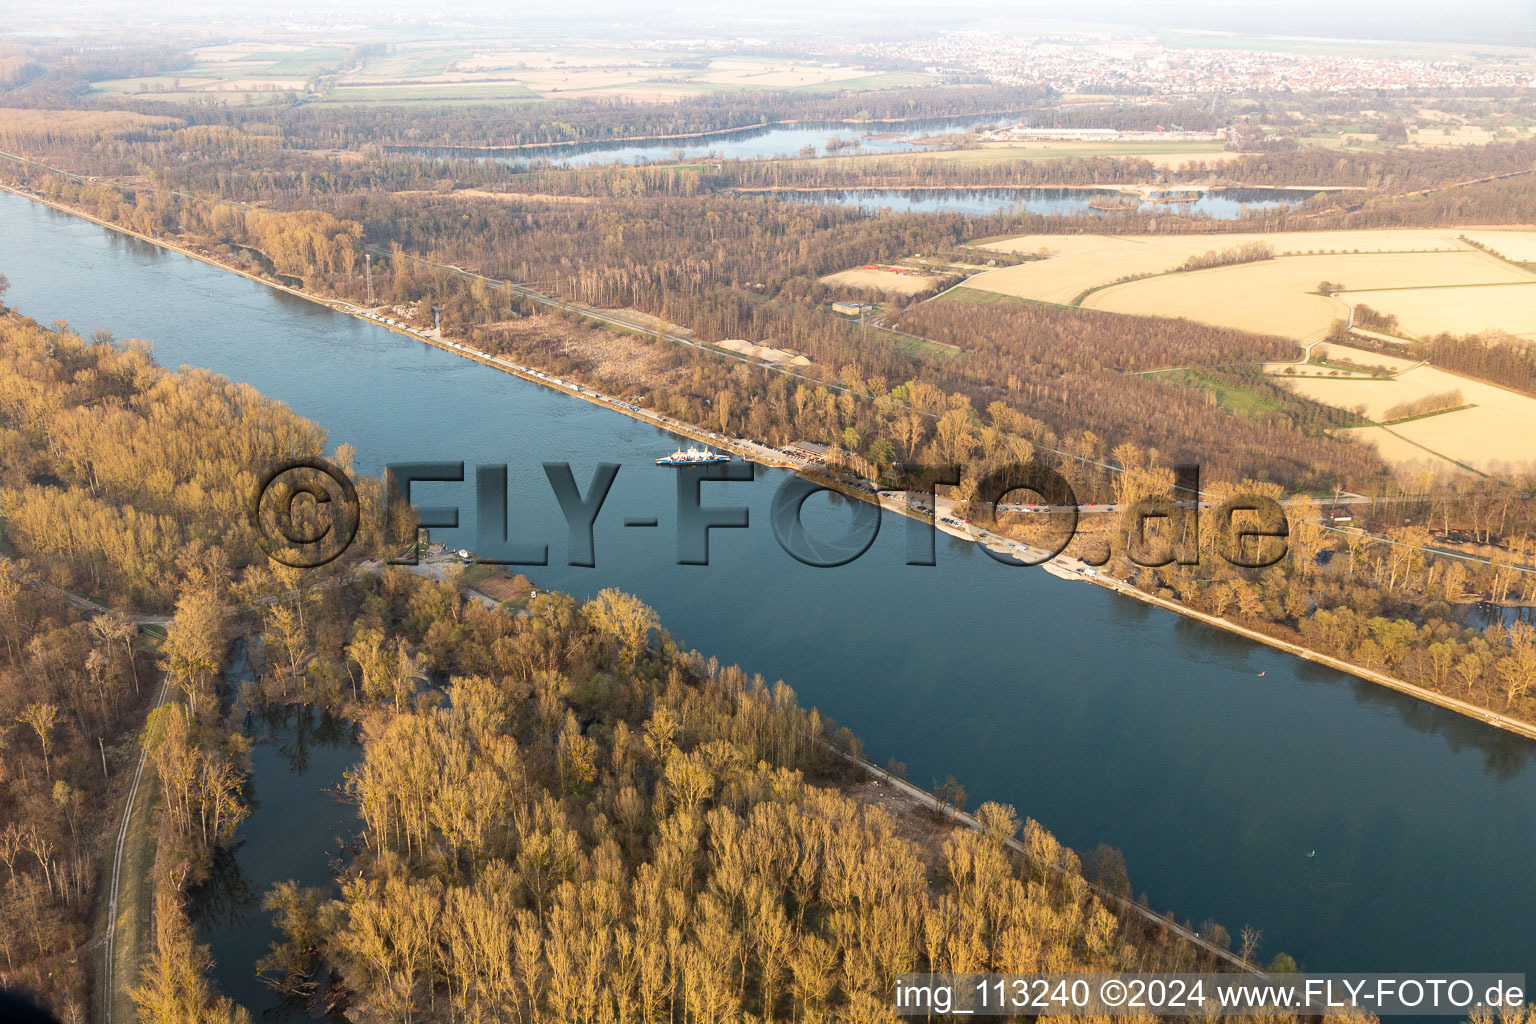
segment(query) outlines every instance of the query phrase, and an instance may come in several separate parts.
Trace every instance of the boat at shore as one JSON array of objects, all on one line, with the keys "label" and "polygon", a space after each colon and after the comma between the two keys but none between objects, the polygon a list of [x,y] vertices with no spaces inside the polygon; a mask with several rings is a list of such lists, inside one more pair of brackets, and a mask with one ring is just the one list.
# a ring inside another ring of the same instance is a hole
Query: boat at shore
[{"label": "boat at shore", "polygon": [[688,449],[675,451],[670,455],[656,459],[656,466],[680,466],[725,463],[730,461],[730,455],[718,453],[708,449],[699,449],[691,445]]}]

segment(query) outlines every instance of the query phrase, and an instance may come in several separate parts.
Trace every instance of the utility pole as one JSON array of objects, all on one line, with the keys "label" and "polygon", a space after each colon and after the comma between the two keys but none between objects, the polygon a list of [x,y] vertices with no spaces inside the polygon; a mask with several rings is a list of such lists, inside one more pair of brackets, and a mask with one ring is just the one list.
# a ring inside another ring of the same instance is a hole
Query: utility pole
[{"label": "utility pole", "polygon": [[374,305],[374,295],[371,274],[371,254],[365,254],[365,269],[366,291],[367,296],[366,305],[371,309]]}]

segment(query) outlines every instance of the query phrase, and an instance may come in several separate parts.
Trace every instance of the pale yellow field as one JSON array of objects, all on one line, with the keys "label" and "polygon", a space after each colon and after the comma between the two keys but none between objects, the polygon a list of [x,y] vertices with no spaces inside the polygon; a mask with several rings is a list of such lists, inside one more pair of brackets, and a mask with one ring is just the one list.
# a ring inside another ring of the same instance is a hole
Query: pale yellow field
[{"label": "pale yellow field", "polygon": [[[1114,286],[1092,293],[1083,302],[1083,307],[1121,313],[1178,317],[1311,342],[1327,334],[1334,320],[1349,319],[1349,308],[1343,299],[1314,294],[1321,280],[1375,287],[1423,288],[1430,285],[1536,281],[1535,277],[1476,250],[1449,253],[1392,253],[1361,255],[1296,256],[1151,278]],[[1434,289],[1432,293],[1446,296],[1448,318],[1467,313],[1466,300],[1454,296],[1470,289]],[[1351,290],[1344,298],[1382,308],[1376,301],[1359,297]],[[1431,292],[1415,291],[1385,294],[1423,295]],[[1503,290],[1482,288],[1478,292]]]},{"label": "pale yellow field", "polygon": [[1074,235],[1029,235],[987,243],[981,247],[1002,251],[1033,252],[1041,248],[1080,251],[1090,247],[1098,249],[1108,244],[1140,248],[1155,247],[1188,255],[1212,249],[1223,249],[1253,241],[1265,241],[1278,254],[1351,252],[1394,252],[1465,248],[1456,236],[1487,230],[1536,235],[1536,226],[1500,226],[1495,227],[1450,228],[1374,229],[1269,233],[1191,235]]},{"label": "pale yellow field", "polygon": [[625,99],[637,102],[676,102],[699,95],[700,90],[692,87],[642,81],[637,79],[635,84],[565,91],[558,92],[559,97],[568,99],[596,97],[611,99]]},{"label": "pale yellow field", "polygon": [[204,91],[215,92],[251,92],[274,91],[300,91],[306,88],[306,83],[301,79],[241,79],[222,82],[208,86]]},{"label": "pale yellow field", "polygon": [[852,67],[825,67],[815,63],[800,63],[792,61],[764,61],[737,59],[719,59],[711,62],[709,69],[694,80],[713,84],[770,87],[774,88],[804,85],[815,85],[866,77],[873,73],[867,69]]},{"label": "pale yellow field", "polygon": [[1052,259],[993,271],[970,280],[967,286],[1043,301],[1069,303],[1084,290],[1130,275],[1166,272],[1192,256],[1234,248],[1252,242],[1266,242],[1276,254],[1353,251],[1390,252],[1466,249],[1456,238],[1456,231],[1406,229],[1350,232],[1308,232],[1260,234],[1107,236],[1103,235],[1033,235],[987,243],[979,248],[1009,252],[1050,255]]},{"label": "pale yellow field", "polygon": [[454,65],[462,71],[480,71],[519,68],[535,69],[569,65],[573,61],[583,67],[627,67],[640,63],[622,56],[600,57],[585,55],[575,59],[560,52],[519,50],[500,50],[457,60]]},{"label": "pale yellow field", "polygon": [[[1380,420],[1393,405],[1434,394],[1459,389],[1465,402],[1475,407],[1394,424],[1390,429],[1396,435],[1448,458],[1484,471],[1506,471],[1536,466],[1536,399],[1424,365],[1389,381],[1333,380],[1280,378],[1292,389],[1316,400],[1343,408],[1363,408],[1366,417]],[[1362,438],[1381,441],[1382,457],[1391,463],[1406,462],[1424,455],[1383,439],[1383,431],[1361,431]]]},{"label": "pale yellow field", "polygon": [[865,288],[874,288],[886,293],[908,295],[917,294],[935,287],[940,279],[935,276],[916,274],[906,275],[880,270],[853,269],[821,277],[821,281],[828,284]]},{"label": "pale yellow field", "polygon": [[1486,230],[1470,230],[1463,233],[1470,239],[1488,247],[1507,259],[1519,262],[1536,262],[1536,233],[1529,232]]},{"label": "pale yellow field", "polygon": [[1517,129],[1503,133],[1495,133],[1476,126],[1462,126],[1449,129],[1419,129],[1410,131],[1409,143],[1426,147],[1463,146],[1485,145],[1500,138],[1510,139],[1526,137],[1529,133],[1527,129]]},{"label": "pale yellow field", "polygon": [[[1417,300],[1401,299],[1405,309],[1417,302],[1468,332],[1496,326],[1522,334],[1528,330],[1521,310],[1491,295],[1504,290],[1523,295],[1525,288],[1436,288],[1430,291],[1378,292],[1383,289],[1447,285],[1536,283],[1536,275],[1480,252],[1456,237],[1466,229],[1448,228],[1181,236],[1027,236],[985,244],[980,248],[1046,255],[1046,259],[980,274],[966,282],[968,287],[1065,305],[1092,289],[1083,306],[1117,312],[1176,317],[1282,335],[1306,342],[1322,337],[1334,320],[1348,317],[1347,303],[1363,302],[1406,319],[1385,297],[1420,296]],[[1189,273],[1165,274],[1190,257],[1235,248],[1251,242],[1265,242],[1280,259]],[[1496,232],[1507,246],[1536,243],[1536,232],[1528,228]],[[1348,289],[1341,299],[1312,294],[1323,279],[1341,283]],[[1166,275],[1114,285],[1116,278],[1147,274]],[[1477,313],[1496,303],[1492,316]]]},{"label": "pale yellow field", "polygon": [[250,41],[202,47],[191,51],[198,62],[215,62],[238,61],[255,53],[300,53],[310,48],[308,44],[271,43],[259,41]]},{"label": "pale yellow field", "polygon": [[1501,287],[1474,287],[1348,292],[1346,299],[1398,316],[1402,331],[1417,337],[1429,337],[1440,333],[1465,334],[1496,330],[1526,338],[1536,338],[1536,275],[1532,275],[1532,283]]},{"label": "pale yellow field", "polygon": [[519,72],[514,79],[538,92],[558,91],[562,92],[604,88],[611,86],[637,83],[655,75],[654,71],[649,72],[632,68],[593,68],[589,69],[553,69],[545,71]]},{"label": "pale yellow field", "polygon": [[1427,473],[1433,476],[1471,476],[1469,472],[1448,459],[1431,450],[1420,446],[1393,432],[1398,428],[1364,427],[1335,432],[1341,437],[1352,437],[1375,448],[1379,456],[1398,473]]}]

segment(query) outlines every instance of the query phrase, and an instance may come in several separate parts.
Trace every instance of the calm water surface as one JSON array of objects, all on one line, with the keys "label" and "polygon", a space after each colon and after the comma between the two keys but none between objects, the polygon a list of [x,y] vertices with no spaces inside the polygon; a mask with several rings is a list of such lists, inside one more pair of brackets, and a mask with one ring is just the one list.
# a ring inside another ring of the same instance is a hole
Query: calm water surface
[{"label": "calm water surface", "polygon": [[745,129],[692,138],[661,139],[638,142],[597,142],[519,149],[481,149],[465,147],[389,147],[395,151],[435,157],[456,157],[492,161],[521,166],[537,163],[575,167],[713,158],[750,160],[790,157],[912,152],[931,148],[916,141],[921,137],[967,132],[978,123],[991,123],[995,118],[964,120],[924,120],[875,125],[844,124],[825,122]]},{"label": "calm water surface", "polygon": [[[816,204],[851,206],[870,212],[889,209],[898,212],[954,212],[977,216],[1026,213],[1063,216],[1082,215],[1105,215],[1112,212],[1093,208],[1092,202],[1126,203],[1133,197],[1111,190],[1041,188],[1037,189],[967,189],[945,190],[859,189],[818,192],[788,192],[766,193],[779,199]],[[1216,219],[1236,219],[1250,212],[1295,207],[1319,192],[1259,188],[1210,190],[1192,202],[1170,203],[1138,202],[1136,212],[1168,216],[1204,216]]]},{"label": "calm water surface", "polygon": [[[1536,777],[1531,743],[1099,588],[997,564],[970,545],[940,538],[936,568],[903,565],[906,521],[888,521],[868,554],[843,569],[812,570],[781,552],[766,524],[779,471],[761,472],[756,483],[706,483],[705,504],[750,506],[750,529],[712,531],[710,567],[674,565],[675,480],[652,461],[675,444],[658,430],[22,199],[0,193],[0,270],[13,282],[9,300],[42,322],[65,317],[76,330],[153,338],[161,362],[209,367],[257,387],[328,427],[332,444],[355,444],[362,471],[409,459],[510,464],[514,532],[549,544],[552,566],[525,570],[536,583],[584,596],[611,585],[640,594],[684,644],[778,679],[861,736],[877,763],[896,756],[923,785],[954,773],[977,801],[1006,800],[1080,850],[1104,843],[1123,849],[1135,890],[1184,919],[1261,928],[1263,956],[1286,950],[1311,969],[1526,971],[1536,976]],[[295,771],[280,729],[277,744],[257,746],[254,785],[260,805],[234,858],[254,895],[282,878],[324,881],[327,855],[357,819],[325,794],[353,753],[311,745],[307,769]],[[538,463],[569,459],[583,489],[600,460],[624,465],[597,524],[597,569],[567,568],[566,530]],[[248,904],[231,922],[208,928],[222,986],[261,1010],[275,1002],[251,982],[251,961],[271,937],[266,915]],[[473,547],[473,485],[421,485],[418,503],[459,505],[464,529],[443,538]],[[838,529],[847,514],[816,497],[806,505],[810,527]],[[657,516],[658,529],[625,529],[627,516]]]}]

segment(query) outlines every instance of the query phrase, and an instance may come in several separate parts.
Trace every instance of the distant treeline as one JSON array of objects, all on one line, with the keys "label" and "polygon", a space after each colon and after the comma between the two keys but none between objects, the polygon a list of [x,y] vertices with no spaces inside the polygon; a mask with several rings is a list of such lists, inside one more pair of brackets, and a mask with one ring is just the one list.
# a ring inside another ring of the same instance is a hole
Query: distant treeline
[{"label": "distant treeline", "polygon": [[1235,265],[1272,259],[1275,254],[1266,242],[1254,242],[1219,251],[1209,251],[1204,254],[1189,257],[1184,263],[1175,269],[1181,272],[1187,272]]},{"label": "distant treeline", "polygon": [[[1354,326],[1384,334],[1395,335],[1399,329],[1398,317],[1394,314],[1389,314],[1378,311],[1368,305],[1361,303],[1354,306]],[[1325,294],[1330,293],[1325,289],[1321,289]]]},{"label": "distant treeline", "polygon": [[813,121],[874,121],[935,118],[991,121],[1042,103],[1050,94],[1043,87],[967,86],[843,92],[833,84],[818,92],[718,92],[671,103],[643,103],[625,99],[535,100],[505,105],[491,118],[477,105],[332,107],[317,105],[299,105],[254,113],[231,107],[212,109],[188,106],[175,112],[198,122],[240,128],[253,119],[274,121],[290,144],[307,148],[354,147],[366,144],[441,146],[511,146],[538,143],[571,143],[707,132],[786,120]]},{"label": "distant treeline", "polygon": [[1430,360],[1436,366],[1536,396],[1536,352],[1529,343],[1511,336],[1494,334],[1458,337],[1442,335],[1415,343],[1412,351],[1417,358]]}]

